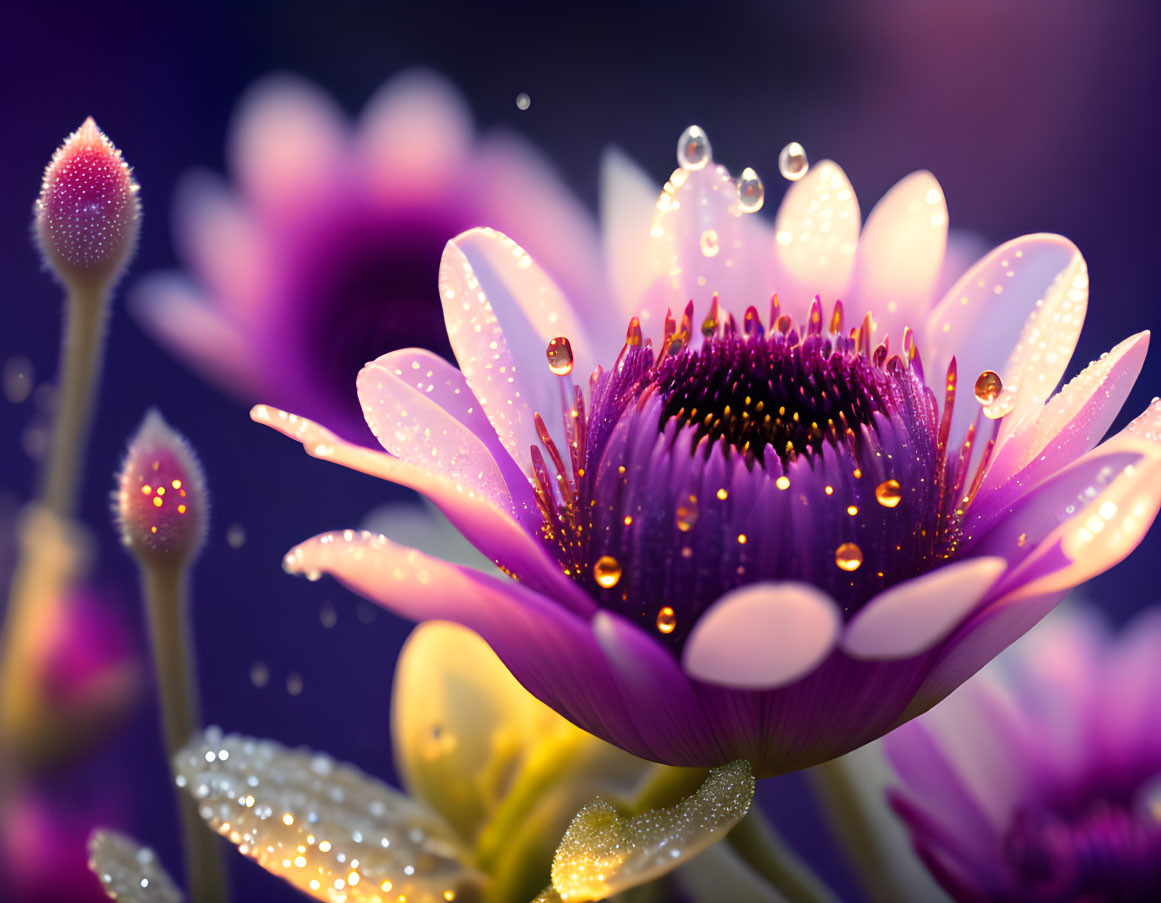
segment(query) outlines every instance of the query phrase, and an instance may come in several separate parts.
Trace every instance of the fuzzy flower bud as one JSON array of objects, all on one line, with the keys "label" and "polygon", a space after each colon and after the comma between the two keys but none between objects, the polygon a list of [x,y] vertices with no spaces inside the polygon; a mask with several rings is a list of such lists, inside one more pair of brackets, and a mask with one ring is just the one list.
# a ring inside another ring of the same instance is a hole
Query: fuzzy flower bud
[{"label": "fuzzy flower bud", "polygon": [[200,463],[186,439],[170,427],[156,409],[150,409],[129,445],[128,453],[120,473],[114,499],[115,514],[124,544],[140,559],[184,564],[196,554],[205,537],[208,524],[208,496]]},{"label": "fuzzy flower bud", "polygon": [[91,280],[106,284],[119,276],[134,251],[139,229],[140,213],[138,186],[120,152],[90,117],[57,149],[45,171],[40,194],[35,206],[34,230],[37,242],[49,267],[66,283]]}]

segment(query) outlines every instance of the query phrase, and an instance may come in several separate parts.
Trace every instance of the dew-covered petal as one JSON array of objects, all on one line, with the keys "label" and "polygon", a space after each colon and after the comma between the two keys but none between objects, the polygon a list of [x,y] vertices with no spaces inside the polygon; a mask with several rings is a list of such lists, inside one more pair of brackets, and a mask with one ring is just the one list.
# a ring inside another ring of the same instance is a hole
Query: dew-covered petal
[{"label": "dew-covered petal", "polygon": [[252,860],[316,900],[373,903],[389,892],[416,903],[437,903],[479,891],[487,879],[472,867],[466,850],[450,826],[433,811],[352,766],[304,748],[291,750],[271,740],[259,740],[210,728],[175,756],[176,782],[192,796],[206,822]]},{"label": "dew-covered petal", "polygon": [[252,345],[240,326],[208,299],[183,276],[173,273],[151,274],[133,286],[129,306],[145,329],[196,369],[227,390],[254,398],[266,384],[263,362],[254,355]]},{"label": "dew-covered petal", "polygon": [[[947,242],[948,216],[943,191],[931,172],[919,171],[907,176],[890,189],[871,211],[859,241],[850,308],[858,320],[869,310],[878,328],[878,339],[888,334],[893,348],[901,348],[904,328],[920,329],[929,307],[931,294],[942,265]],[[925,359],[928,349],[921,347]]]},{"label": "dew-covered petal", "polygon": [[1142,332],[1125,340],[1087,367],[1067,384],[1041,409],[1030,410],[1022,422],[1014,428],[1008,439],[995,454],[987,472],[981,493],[1003,485],[1015,476],[1022,488],[1032,486],[1067,462],[1075,460],[1092,449],[1108,430],[1129,394],[1143,365],[1149,344],[1149,332]]},{"label": "dew-covered petal", "polygon": [[812,167],[800,181],[791,184],[779,208],[775,225],[775,250],[779,266],[777,289],[781,303],[797,322],[805,322],[811,300],[818,294],[828,311],[835,300],[844,298],[852,276],[860,229],[860,212],[855,192],[841,167],[829,160],[824,160]]},{"label": "dew-covered petal", "polygon": [[346,153],[347,123],[342,113],[327,95],[309,82],[286,73],[262,80],[249,90],[240,103],[231,125],[228,152],[231,168],[247,196],[259,205],[263,215],[275,217],[298,210],[332,188],[341,172]]},{"label": "dew-covered petal", "polygon": [[439,285],[449,339],[467,383],[477,397],[507,452],[529,473],[531,469],[530,447],[538,442],[532,414],[541,412],[555,441],[564,448],[560,412],[562,407],[560,381],[549,372],[544,350],[553,337],[566,336],[572,345],[575,369],[585,378],[597,358],[580,321],[552,280],[517,243],[496,230],[480,228],[463,233],[447,244],[440,266]]},{"label": "dew-covered petal", "polygon": [[829,596],[810,585],[794,583],[758,583],[741,587],[725,594],[701,616],[687,640],[683,655],[683,667],[690,676],[709,683],[747,689],[767,689],[791,683],[813,670],[831,651],[841,631],[842,620],[837,608]]},{"label": "dew-covered petal", "polygon": [[872,598],[845,629],[841,646],[857,658],[878,659],[908,658],[925,651],[949,634],[956,624],[981,601],[1008,564],[1003,557],[981,557],[953,563],[891,587]]},{"label": "dew-covered petal", "polygon": [[[987,409],[989,416],[1008,412],[1001,434],[1001,442],[1028,409],[1045,402],[1063,376],[1083,324],[1087,303],[1088,276],[1085,262],[1073,243],[1058,235],[1035,234],[1008,241],[981,260],[956,283],[930,315],[921,349],[925,365],[934,374],[943,373],[952,357],[956,358],[961,385],[970,386],[979,374],[989,369],[999,374],[1005,387]],[[957,404],[952,437],[960,436],[977,413],[975,404]]]},{"label": "dew-covered petal", "polygon": [[638,302],[655,279],[663,273],[651,252],[652,239],[650,233],[657,206],[659,187],[619,148],[610,145],[603,153],[601,160],[600,185],[600,213],[605,262],[620,318],[616,328],[621,329],[637,311]]},{"label": "dew-covered petal", "polygon": [[311,420],[259,404],[251,412],[251,418],[300,442],[311,456],[336,463],[417,490],[433,502],[477,549],[494,561],[517,573],[531,586],[545,588],[565,604],[586,611],[593,609],[593,603],[578,586],[561,573],[558,565],[511,515],[493,505],[478,491],[379,451],[345,441]]},{"label": "dew-covered petal", "polygon": [[552,865],[552,887],[566,903],[600,900],[657,878],[690,859],[725,836],[749,810],[756,784],[748,762],[739,761],[712,770],[704,785],[690,797],[669,808],[651,810],[633,818],[621,816],[610,804],[598,798],[578,813],[561,842]]},{"label": "dew-covered petal", "polygon": [[473,129],[469,110],[457,91],[443,78],[431,71],[419,69],[400,73],[383,84],[368,102],[360,118],[356,143],[360,163],[374,191],[393,203],[420,203],[443,194],[456,179],[470,148]]},{"label": "dew-covered petal", "polygon": [[512,513],[525,506],[535,508],[529,483],[497,439],[496,434],[460,371],[426,349],[402,349],[383,356],[365,366],[357,378],[357,389],[365,418],[375,436],[389,453],[418,467],[435,471],[453,481],[473,487],[494,505]]},{"label": "dew-covered petal", "polygon": [[89,856],[88,867],[97,877],[109,898],[127,903],[182,903],[184,897],[151,848],[142,846],[128,836],[108,828],[99,828],[90,833],[88,844]]}]

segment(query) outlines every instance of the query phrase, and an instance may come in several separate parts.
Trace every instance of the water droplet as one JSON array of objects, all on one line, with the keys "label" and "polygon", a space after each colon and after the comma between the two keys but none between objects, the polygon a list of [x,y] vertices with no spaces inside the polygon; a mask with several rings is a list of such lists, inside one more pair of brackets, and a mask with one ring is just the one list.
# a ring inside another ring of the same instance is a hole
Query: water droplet
[{"label": "water droplet", "polygon": [[246,543],[246,534],[243,526],[239,523],[232,523],[227,531],[226,540],[228,545],[234,549],[239,549]]},{"label": "water droplet", "polygon": [[797,181],[805,176],[809,168],[809,162],[805,151],[802,145],[795,140],[783,147],[779,155],[779,170],[782,177],[790,181]]},{"label": "water droplet", "polygon": [[875,492],[876,498],[879,504],[887,508],[895,508],[900,504],[902,497],[901,484],[896,479],[888,479],[877,486]]},{"label": "water droplet", "polygon": [[302,693],[304,685],[302,676],[297,672],[289,672],[286,678],[286,689],[289,695],[293,696],[297,696]]},{"label": "water droplet", "polygon": [[607,589],[614,587],[620,581],[622,574],[622,569],[616,558],[605,554],[597,560],[593,567],[594,578],[600,587]]},{"label": "water droplet", "polygon": [[265,663],[261,661],[257,661],[253,663],[250,672],[250,679],[254,686],[259,688],[264,687],[268,684],[270,676],[269,669]]},{"label": "water droplet", "polygon": [[684,503],[679,504],[676,510],[676,521],[678,530],[682,532],[687,532],[691,530],[697,521],[699,514],[698,502],[696,496],[690,495]]},{"label": "water droplet", "polygon": [[712,150],[709,139],[703,129],[696,125],[692,125],[684,131],[679,139],[677,151],[678,164],[685,170],[696,171],[705,167],[712,160]]},{"label": "water droplet", "polygon": [[852,542],[844,542],[836,549],[835,558],[836,565],[841,569],[848,572],[852,572],[858,569],[863,563],[863,555],[862,551],[858,545]]},{"label": "water droplet", "polygon": [[859,510],[856,505],[850,505],[846,508],[848,515],[853,517],[858,515]]},{"label": "water droplet", "polygon": [[15,404],[23,403],[32,392],[34,379],[32,363],[29,359],[21,355],[17,355],[8,359],[4,366],[2,382],[4,394],[7,400]]},{"label": "water droplet", "polygon": [[674,609],[669,606],[664,606],[659,610],[656,620],[656,626],[658,631],[663,634],[670,634],[676,629],[676,617]]},{"label": "water droplet", "polygon": [[567,337],[559,336],[549,341],[546,351],[550,371],[559,376],[567,375],[572,372],[574,360],[570,341]]},{"label": "water droplet", "polygon": [[334,627],[337,623],[337,611],[333,604],[328,601],[323,604],[320,610],[319,617],[323,627],[329,629]]},{"label": "water droplet", "polygon": [[701,252],[705,257],[710,258],[716,257],[720,250],[718,236],[716,230],[711,229],[703,232],[700,239],[700,246]]},{"label": "water droplet", "polygon": [[531,105],[531,98],[529,94],[524,92],[521,92],[517,94],[515,101],[516,106],[519,110],[524,111],[528,110]]},{"label": "water droplet", "polygon": [[741,174],[737,184],[738,201],[740,209],[746,213],[753,213],[758,211],[762,208],[764,201],[764,186],[758,174],[751,167],[746,167]]},{"label": "water droplet", "polygon": [[980,374],[975,383],[974,392],[977,401],[982,405],[990,405],[998,398],[1003,388],[1001,378],[995,371],[986,370]]}]

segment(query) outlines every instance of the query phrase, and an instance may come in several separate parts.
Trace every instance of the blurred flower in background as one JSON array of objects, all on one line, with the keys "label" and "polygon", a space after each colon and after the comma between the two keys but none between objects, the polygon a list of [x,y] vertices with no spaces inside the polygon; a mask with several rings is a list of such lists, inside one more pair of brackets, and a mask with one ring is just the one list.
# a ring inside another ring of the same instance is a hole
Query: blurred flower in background
[{"label": "blurred flower in background", "polygon": [[543,157],[517,136],[498,131],[476,138],[467,108],[451,86],[429,71],[409,71],[391,78],[368,103],[355,129],[323,91],[292,75],[272,76],[252,87],[240,104],[227,142],[233,188],[209,173],[193,173],[181,184],[174,205],[174,239],[189,275],[166,274],[145,278],[133,292],[133,306],[146,328],[208,378],[243,400],[300,405],[304,412],[336,425],[345,436],[367,435],[351,386],[361,366],[389,350],[419,345],[450,358],[435,282],[442,246],[462,230],[487,223],[527,236],[531,249],[561,284],[587,297],[600,273],[594,225]]},{"label": "blurred flower in background", "polygon": [[1145,612],[1116,638],[1093,611],[1057,614],[935,710],[895,731],[882,742],[899,780],[889,799],[906,826],[916,851],[943,888],[957,901],[1008,901],[1024,903],[1065,903],[1082,900],[1128,903],[1155,899],[1161,884],[1161,611]]}]

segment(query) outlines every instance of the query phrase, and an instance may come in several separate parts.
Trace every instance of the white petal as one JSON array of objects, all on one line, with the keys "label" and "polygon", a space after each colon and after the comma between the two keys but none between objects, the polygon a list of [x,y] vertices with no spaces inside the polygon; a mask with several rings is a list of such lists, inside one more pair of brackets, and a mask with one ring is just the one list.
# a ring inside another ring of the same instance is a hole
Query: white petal
[{"label": "white petal", "polygon": [[828,159],[813,166],[804,177],[789,188],[779,208],[775,226],[775,250],[779,265],[778,293],[781,304],[788,310],[797,324],[804,323],[812,299],[818,294],[828,311],[835,300],[844,298],[853,272],[860,229],[860,211],[855,193],[842,168]]},{"label": "white petal", "polygon": [[872,598],[847,626],[842,641],[843,648],[854,657],[868,659],[891,659],[908,658],[925,651],[949,634],[954,627],[984,596],[1007,566],[1005,559],[998,557],[981,557],[954,563],[891,587]]},{"label": "white petal", "polygon": [[947,242],[948,214],[942,189],[930,172],[920,171],[909,175],[893,186],[871,211],[860,239],[851,302],[856,321],[870,310],[878,327],[877,336],[889,335],[892,347],[900,349],[904,326],[918,331],[931,304],[931,296],[943,262]]},{"label": "white petal", "polygon": [[336,890],[347,903],[373,903],[386,891],[413,901],[439,901],[476,892],[486,879],[471,867],[466,851],[452,829],[433,811],[353,767],[303,748],[291,750],[273,741],[259,740],[211,728],[175,756],[176,782],[193,796],[205,821],[257,863],[313,898],[333,902]]},{"label": "white petal", "polygon": [[756,583],[733,590],[720,597],[699,619],[686,642],[683,658],[683,669],[692,677],[712,684],[751,689],[767,689],[791,683],[813,670],[832,650],[841,629],[841,616],[830,597],[813,586],[796,583]]},{"label": "white petal", "polygon": [[142,846],[127,836],[111,829],[103,828],[93,830],[88,842],[89,854],[88,867],[99,879],[105,893],[113,900],[134,901],[138,903],[183,903],[183,896],[160,862],[153,850]]}]

